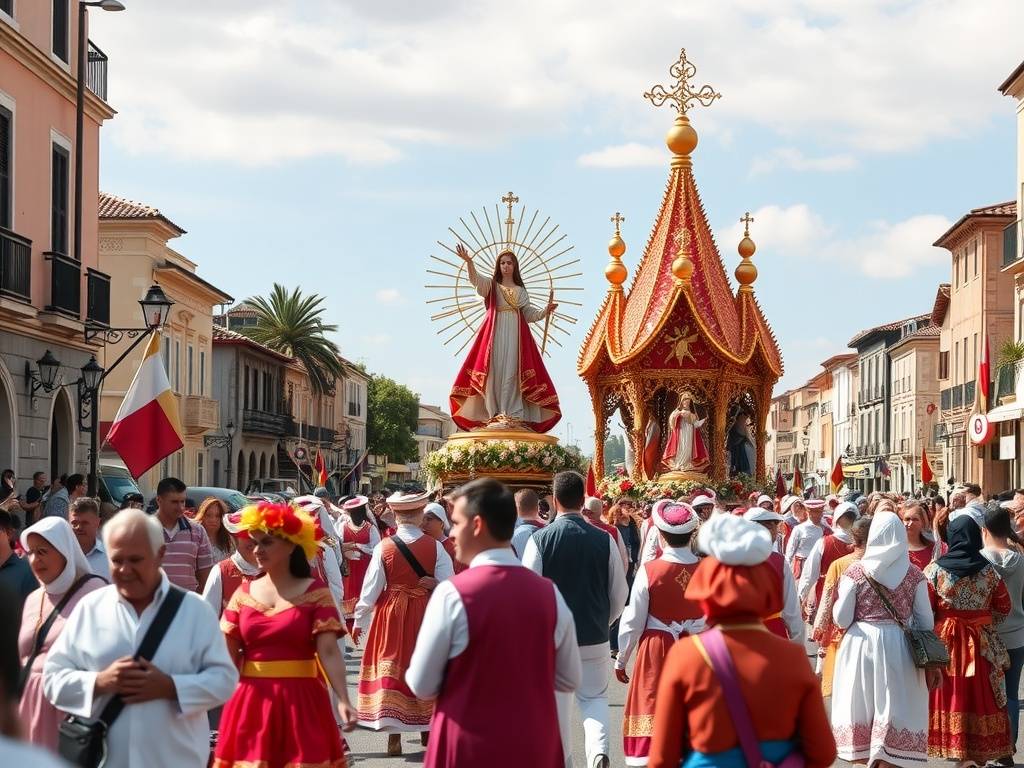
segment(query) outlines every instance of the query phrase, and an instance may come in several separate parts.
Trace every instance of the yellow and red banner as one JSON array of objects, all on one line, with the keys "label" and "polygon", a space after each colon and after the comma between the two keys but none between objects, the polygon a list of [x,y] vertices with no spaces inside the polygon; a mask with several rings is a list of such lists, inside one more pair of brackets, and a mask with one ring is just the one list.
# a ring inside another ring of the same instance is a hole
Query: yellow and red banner
[{"label": "yellow and red banner", "polygon": [[134,377],[105,439],[118,453],[134,478],[139,477],[166,457],[183,447],[183,441],[177,401],[169,382],[160,354],[160,334],[154,332],[148,342],[142,362]]},{"label": "yellow and red banner", "polygon": [[792,495],[797,496],[802,496],[804,491],[802,475],[798,466],[794,468],[794,472],[791,490]]},{"label": "yellow and red banner", "polygon": [[830,477],[832,493],[837,494],[842,486],[845,479],[842,459],[840,456],[837,460]]},{"label": "yellow and red banner", "polygon": [[328,474],[326,469],[325,462],[322,451],[318,448],[314,465],[315,477],[318,486],[322,487],[326,487],[328,479]]},{"label": "yellow and red banner", "polygon": [[926,450],[922,450],[922,457],[921,474],[922,484],[927,484],[932,482],[934,478],[934,475],[928,459]]}]

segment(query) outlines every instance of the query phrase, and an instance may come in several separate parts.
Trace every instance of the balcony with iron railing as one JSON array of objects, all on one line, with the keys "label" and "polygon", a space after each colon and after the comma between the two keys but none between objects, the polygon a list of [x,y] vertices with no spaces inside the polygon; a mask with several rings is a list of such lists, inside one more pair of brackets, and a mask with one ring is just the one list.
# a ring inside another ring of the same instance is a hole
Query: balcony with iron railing
[{"label": "balcony with iron railing", "polygon": [[300,424],[289,417],[286,427],[286,436],[298,438],[308,443],[324,445],[328,445],[333,444],[336,438],[336,430],[328,428],[313,426],[304,423]]},{"label": "balcony with iron railing", "polygon": [[995,385],[995,399],[998,404],[1005,399],[1011,400],[1015,399],[1016,380],[1021,363],[1013,363],[998,367]]},{"label": "balcony with iron railing", "polygon": [[6,228],[0,227],[0,297],[10,298],[31,304],[31,241]]},{"label": "balcony with iron railing", "polygon": [[78,261],[64,254],[55,252],[43,252],[44,259],[51,263],[50,300],[46,307],[46,311],[58,313],[78,320],[81,315],[81,266]]},{"label": "balcony with iron railing", "polygon": [[285,435],[287,427],[288,417],[284,414],[279,414],[256,410],[244,410],[242,420],[242,433],[258,434],[279,437]]},{"label": "balcony with iron railing", "polygon": [[89,39],[88,44],[88,56],[86,78],[86,85],[96,96],[105,101],[107,100],[107,88],[108,58],[105,53]]}]

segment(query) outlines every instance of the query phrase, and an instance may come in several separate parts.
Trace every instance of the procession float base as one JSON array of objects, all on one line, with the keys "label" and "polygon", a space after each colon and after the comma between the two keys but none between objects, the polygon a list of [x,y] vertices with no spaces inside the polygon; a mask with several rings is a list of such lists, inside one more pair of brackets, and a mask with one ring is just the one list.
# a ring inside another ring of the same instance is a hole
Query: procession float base
[{"label": "procession float base", "polygon": [[701,484],[706,484],[710,482],[708,477],[704,472],[686,471],[675,471],[663,473],[656,479],[661,482],[668,483],[695,482]]},{"label": "procession float base", "polygon": [[582,471],[585,463],[577,448],[560,446],[555,436],[535,433],[528,430],[494,429],[482,429],[476,431],[456,433],[449,437],[445,446],[425,457],[424,466],[433,485],[442,487],[445,492],[477,478],[490,477],[499,480],[515,490],[529,487],[544,495],[550,493],[551,480],[556,473],[568,469]]},{"label": "procession float base", "polygon": [[606,499],[628,498],[649,503],[665,498],[684,499],[699,493],[711,492],[728,508],[745,505],[751,493],[774,492],[768,480],[758,480],[747,475],[739,475],[723,483],[716,483],[699,473],[664,473],[651,480],[634,480],[622,471],[598,480],[598,493]]}]

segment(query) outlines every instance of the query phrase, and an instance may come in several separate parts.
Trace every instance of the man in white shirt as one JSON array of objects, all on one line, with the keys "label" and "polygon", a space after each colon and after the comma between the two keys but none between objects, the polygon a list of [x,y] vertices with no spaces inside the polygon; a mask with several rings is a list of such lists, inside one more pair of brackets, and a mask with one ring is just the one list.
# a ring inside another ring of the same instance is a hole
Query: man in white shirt
[{"label": "man in white shirt", "polygon": [[106,552],[99,536],[100,524],[99,509],[96,499],[88,497],[80,497],[73,502],[69,511],[69,522],[74,532],[78,542],[93,572],[110,582],[110,570]]},{"label": "man in white shirt", "polygon": [[114,584],[92,592],[80,601],[45,659],[44,692],[51,704],[62,711],[83,717],[97,717],[113,694],[122,696],[127,705],[108,731],[106,768],[204,768],[209,758],[208,710],[224,703],[233,692],[239,677],[213,612],[197,593],[186,592],[163,641],[151,661],[132,658],[172,586],[159,566],[164,550],[161,523],[139,510],[124,510],[109,521],[103,532]]},{"label": "man in white shirt", "polygon": [[[571,692],[581,682],[580,660],[572,614],[554,584],[523,567],[509,546],[516,518],[516,504],[510,491],[496,480],[485,478],[467,484],[455,492],[451,535],[459,561],[469,563],[468,570],[440,584],[431,596],[405,679],[418,698],[437,698],[426,765],[436,765],[439,754],[448,758],[442,764],[451,768],[474,768],[500,762],[526,766],[550,765],[562,756],[561,741],[550,727],[557,716],[554,691]],[[530,737],[510,740],[506,725],[493,714],[497,711],[516,711],[517,728]],[[515,657],[514,666],[505,662]],[[468,732],[473,738],[459,738]]]},{"label": "man in white shirt", "polygon": [[[575,472],[560,472],[553,479],[554,500],[558,515],[554,521],[534,534],[527,544],[523,559],[525,567],[553,580],[573,613],[583,670],[581,682],[575,694],[583,720],[588,768],[605,768],[609,767],[608,709],[607,688],[609,680],[609,628],[620,615],[628,597],[628,589],[621,557],[608,534],[587,521],[580,512],[585,498],[583,476]],[[567,765],[572,765],[569,732],[572,694],[558,693],[559,722]]]},{"label": "man in white shirt", "polygon": [[824,509],[824,500],[808,499],[801,504],[806,511],[808,517],[792,530],[786,547],[785,558],[792,570],[795,578],[799,581],[803,568],[814,546],[826,533],[821,523]]},{"label": "man in white shirt", "polygon": [[828,534],[818,539],[813,546],[802,571],[798,587],[798,595],[800,603],[805,606],[805,615],[814,616],[814,610],[817,603],[817,591],[814,587],[824,575],[833,561],[852,552],[854,544],[850,531],[858,515],[856,505],[849,502],[843,502],[834,509],[833,536],[839,546],[835,542],[826,553],[826,544],[830,542]]}]

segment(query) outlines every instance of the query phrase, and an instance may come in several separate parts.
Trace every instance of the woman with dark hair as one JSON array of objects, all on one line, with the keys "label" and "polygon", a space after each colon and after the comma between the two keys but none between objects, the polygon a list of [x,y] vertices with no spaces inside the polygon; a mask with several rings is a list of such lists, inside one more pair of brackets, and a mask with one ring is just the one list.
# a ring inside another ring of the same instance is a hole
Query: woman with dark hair
[{"label": "woman with dark hair", "polygon": [[[1021,553],[1020,540],[1014,532],[1007,504],[1012,505],[1012,501],[1002,503],[990,502],[986,508],[985,525],[982,535],[985,546],[980,552],[997,570],[1005,583],[1010,596],[1011,608],[1010,614],[997,628],[998,634],[1006,646],[1010,661],[1010,666],[1005,675],[1005,682],[1010,730],[1011,748],[1016,745],[1019,726],[1019,687],[1024,661],[1024,607],[1021,602],[1024,597],[1024,557]],[[1012,766],[1014,762],[1012,748],[1011,753],[996,760],[1001,765]]]},{"label": "woman with dark hair", "polygon": [[1006,586],[995,567],[981,554],[982,530],[970,515],[961,515],[948,523],[948,552],[924,569],[936,618],[935,631],[950,650],[951,664],[941,669],[942,685],[931,692],[928,756],[980,765],[1002,758],[1013,753],[1004,674],[1010,666],[1010,660],[996,627],[1011,613],[1012,605]]},{"label": "woman with dark hair", "polygon": [[328,765],[341,768],[346,765],[342,741],[332,716],[330,700],[320,670],[338,697],[337,717],[347,731],[355,724],[355,713],[349,702],[344,658],[336,641],[346,633],[329,588],[322,580],[312,578],[310,561],[318,555],[318,541],[323,535],[315,519],[304,510],[285,504],[261,504],[243,508],[238,528],[247,531],[254,541],[256,559],[265,576],[240,584],[224,611],[221,622],[229,650],[241,669],[239,686],[223,711],[213,767],[220,768],[242,765]]},{"label": "woman with dark hair", "polygon": [[520,424],[536,432],[546,432],[557,423],[561,416],[558,398],[528,324],[542,322],[553,314],[557,306],[552,299],[542,310],[533,306],[522,278],[516,254],[508,250],[498,254],[491,277],[480,276],[467,249],[460,243],[456,248],[457,255],[465,262],[469,281],[484,301],[485,309],[476,337],[452,387],[450,395],[452,418],[460,428],[467,431],[498,421],[514,426]]}]

